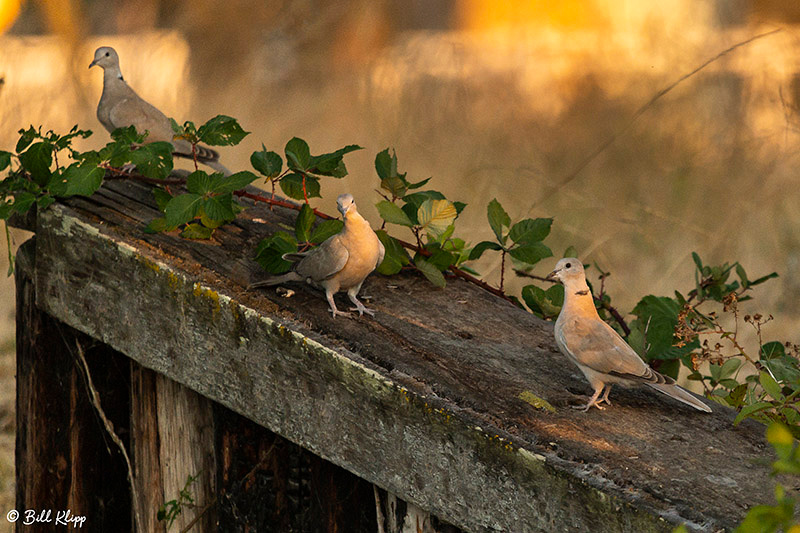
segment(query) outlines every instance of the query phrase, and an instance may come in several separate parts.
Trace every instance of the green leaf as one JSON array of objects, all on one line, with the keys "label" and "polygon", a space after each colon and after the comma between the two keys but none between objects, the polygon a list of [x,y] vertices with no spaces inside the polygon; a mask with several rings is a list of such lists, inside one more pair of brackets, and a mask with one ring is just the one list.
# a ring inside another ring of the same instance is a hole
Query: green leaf
[{"label": "green leaf", "polygon": [[769,396],[778,401],[783,402],[785,398],[781,390],[781,386],[777,383],[769,373],[762,371],[759,377],[759,383]]},{"label": "green leaf", "polygon": [[244,131],[235,119],[231,117],[223,115],[219,115],[204,123],[197,131],[197,136],[200,141],[206,144],[214,146],[235,145],[250,133]]},{"label": "green leaf", "polygon": [[24,191],[19,193],[15,194],[14,201],[12,208],[14,212],[22,214],[26,213],[35,202],[36,197],[32,192]]},{"label": "green leaf", "polygon": [[553,255],[551,250],[545,245],[540,242],[535,242],[528,244],[518,245],[510,249],[508,253],[514,258],[527,264],[533,265],[544,258],[550,257]]},{"label": "green leaf", "polygon": [[[428,178],[415,183],[408,183],[406,180],[407,187],[409,190],[413,190],[421,187],[425,185],[430,181],[431,177]],[[458,204],[461,202],[454,202],[456,205],[457,209],[460,213],[461,209],[458,209]],[[405,173],[401,176],[405,177]]]},{"label": "green leaf", "polygon": [[281,172],[283,164],[283,161],[280,155],[272,151],[267,151],[264,145],[262,144],[262,151],[253,152],[250,158],[251,164],[257,171],[268,178],[273,178],[278,176]]},{"label": "green leaf", "polygon": [[[64,183],[64,187],[52,187],[53,193],[59,196],[69,197],[77,195],[90,196],[96,192],[102,184],[105,173],[105,170],[91,163],[85,162],[83,163],[75,163],[66,168],[62,174],[61,179]],[[61,191],[56,192],[57,188]]]},{"label": "green leaf", "polygon": [[420,191],[415,193],[404,195],[403,200],[408,208],[412,210],[414,215],[412,219],[416,217],[416,213],[420,206],[428,199],[438,200],[442,200],[446,199],[444,195],[437,191],[430,190],[426,191]]},{"label": "green leaf", "polygon": [[550,232],[553,218],[538,218],[536,219],[525,219],[515,224],[510,228],[509,236],[512,241],[519,244],[530,244],[542,241]]},{"label": "green leaf", "polygon": [[142,145],[130,152],[130,160],[141,174],[147,177],[155,179],[165,179],[173,169],[173,159],[172,155],[173,147],[171,143],[167,142],[151,142]]},{"label": "green leaf", "polygon": [[784,345],[780,342],[776,341],[772,341],[766,343],[761,346],[760,351],[760,358],[767,361],[777,357],[783,357],[786,355]]},{"label": "green leaf", "polygon": [[296,170],[308,170],[310,159],[311,159],[309,146],[304,140],[296,137],[294,137],[285,145],[285,151],[287,166]]},{"label": "green leaf", "polygon": [[737,358],[730,358],[724,362],[720,369],[720,379],[724,379],[734,374],[734,373],[740,366],[742,361]]},{"label": "green leaf", "polygon": [[146,135],[137,133],[136,127],[132,125],[130,126],[117,128],[111,133],[111,137],[115,142],[127,145],[136,144],[143,144]]},{"label": "green leaf", "polygon": [[6,169],[10,164],[11,160],[11,153],[6,151],[0,151],[0,171],[2,171]]},{"label": "green leaf", "polygon": [[577,257],[578,255],[577,249],[574,246],[570,245],[565,249],[564,254],[562,257]]},{"label": "green leaf", "polygon": [[217,193],[231,193],[235,191],[243,189],[248,185],[259,178],[254,173],[247,171],[241,171],[228,176],[219,175],[215,174],[210,192]]},{"label": "green leaf", "polygon": [[375,205],[382,219],[389,223],[410,227],[414,225],[405,212],[395,204],[388,201],[384,200]]},{"label": "green leaf", "polygon": [[415,265],[432,284],[438,288],[442,288],[446,286],[446,281],[441,271],[435,266],[419,255],[414,261]]},{"label": "green leaf", "polygon": [[397,162],[396,154],[393,150],[391,157],[389,154],[389,148],[387,148],[377,154],[375,160],[375,168],[378,175],[382,180],[398,177]]},{"label": "green leaf", "polygon": [[504,227],[508,227],[510,224],[510,217],[497,200],[493,199],[487,206],[487,214],[490,225],[500,243],[505,244],[506,240],[504,236]]},{"label": "green leaf", "polygon": [[165,216],[167,225],[176,227],[180,225],[188,222],[194,219],[203,202],[203,196],[195,193],[187,193],[172,198],[167,204],[165,208]]},{"label": "green leaf", "polygon": [[19,159],[20,163],[25,170],[29,172],[34,181],[41,186],[45,186],[51,178],[51,172],[50,168],[53,160],[52,156],[53,150],[52,144],[45,142],[35,142],[27,150],[19,155]]},{"label": "green leaf", "polygon": [[18,154],[27,148],[37,136],[37,131],[32,125],[26,130],[19,129],[20,137],[15,148],[16,153]]},{"label": "green leaf", "polygon": [[670,298],[648,295],[641,299],[631,312],[638,317],[636,326],[643,331],[647,329],[646,338],[650,348],[647,354],[648,359],[659,358],[674,358],[675,354],[670,351],[673,346],[673,333],[678,321],[678,315],[680,308],[676,302]]},{"label": "green leaf", "polygon": [[316,217],[311,207],[307,204],[303,204],[299,213],[298,214],[295,225],[295,234],[298,242],[302,243],[310,241],[310,233],[311,227]]},{"label": "green leaf", "polygon": [[480,258],[486,250],[493,250],[498,251],[502,250],[502,246],[494,241],[482,241],[472,248],[469,255],[469,260],[475,260]]},{"label": "green leaf", "polygon": [[343,162],[343,156],[350,152],[362,149],[362,147],[355,145],[348,145],[348,146],[330,153],[310,157],[308,165],[312,173],[339,178],[346,176],[347,174],[346,168]]},{"label": "green leaf", "polygon": [[201,240],[205,240],[210,239],[214,231],[215,230],[197,223],[191,223],[186,225],[181,234],[182,238]]},{"label": "green leaf", "polygon": [[775,272],[771,272],[773,273],[768,274],[750,282],[749,285],[751,287],[762,283],[770,279],[771,279],[779,277],[777,273]]},{"label": "green leaf", "polygon": [[[552,295],[540,288],[534,285],[528,285],[522,288],[522,297],[526,304],[534,313],[546,318],[552,318],[559,314],[561,307],[560,303],[557,304],[553,302]],[[560,298],[563,302],[563,291]]]},{"label": "green leaf", "polygon": [[260,242],[256,249],[255,259],[264,270],[273,274],[279,274],[287,272],[291,267],[292,263],[283,259],[283,255],[289,253],[293,253],[297,251],[297,242],[293,236],[285,232],[278,232],[271,237]]},{"label": "green leaf", "polygon": [[393,275],[399,272],[406,265],[410,264],[410,259],[406,251],[395,239],[388,235],[385,230],[378,230],[376,233],[379,239],[384,246],[385,250],[385,254],[382,262],[377,268],[377,272],[384,275]]},{"label": "green leaf", "polygon": [[[287,196],[293,199],[300,200],[304,200],[303,187],[303,176],[297,173],[291,173],[280,180],[280,187]],[[311,176],[306,176],[306,189],[308,197],[320,197],[320,186],[319,179]]]},{"label": "green leaf", "polygon": [[417,211],[417,219],[419,224],[429,235],[435,239],[442,235],[454,221],[457,215],[456,210],[452,202],[444,199],[426,199],[420,206]]},{"label": "green leaf", "polygon": [[13,205],[9,202],[0,202],[0,220],[6,220],[10,217],[13,212]]},{"label": "green leaf", "polygon": [[457,257],[453,254],[445,250],[439,249],[432,252],[432,255],[425,260],[436,267],[441,271],[446,271],[451,265],[455,264]]},{"label": "green leaf", "polygon": [[161,217],[153,220],[144,228],[145,233],[157,233],[165,231],[172,231],[177,227],[168,225],[165,217]]},{"label": "green leaf", "polygon": [[203,202],[203,211],[212,221],[230,221],[234,219],[235,215],[233,207],[233,197],[231,193],[227,193],[227,194],[215,195],[208,198]]},{"label": "green leaf", "polygon": [[701,260],[699,256],[696,252],[692,252],[691,255],[694,262],[698,270],[698,271],[702,272],[703,270],[703,265]]},{"label": "green leaf", "polygon": [[311,234],[309,241],[315,244],[319,244],[341,231],[343,227],[343,222],[340,220],[333,219],[331,220],[324,220],[318,224]]},{"label": "green leaf", "polygon": [[164,211],[168,202],[172,199],[172,195],[167,192],[163,189],[156,187],[152,189],[152,190],[156,203],[160,211]]},{"label": "green leaf", "polygon": [[385,189],[391,193],[393,197],[397,198],[401,198],[406,194],[407,187],[404,181],[399,177],[389,177],[381,180],[381,188]]},{"label": "green leaf", "polygon": [[746,406],[740,411],[734,420],[734,425],[738,425],[742,420],[760,411],[773,407],[771,402],[760,401]]},{"label": "green leaf", "polygon": [[200,170],[191,173],[186,179],[186,187],[189,192],[201,195],[207,193],[211,190],[212,182],[212,177],[204,171]]}]

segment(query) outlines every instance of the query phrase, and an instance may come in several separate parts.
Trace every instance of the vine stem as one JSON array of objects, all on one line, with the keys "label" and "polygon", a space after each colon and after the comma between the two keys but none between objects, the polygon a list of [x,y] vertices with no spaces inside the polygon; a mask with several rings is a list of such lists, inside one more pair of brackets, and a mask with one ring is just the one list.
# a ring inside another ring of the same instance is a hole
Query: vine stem
[{"label": "vine stem", "polygon": [[505,267],[506,253],[507,253],[505,249],[503,249],[501,255],[501,265],[500,282],[500,286],[499,288],[501,292],[504,292],[504,273]]}]

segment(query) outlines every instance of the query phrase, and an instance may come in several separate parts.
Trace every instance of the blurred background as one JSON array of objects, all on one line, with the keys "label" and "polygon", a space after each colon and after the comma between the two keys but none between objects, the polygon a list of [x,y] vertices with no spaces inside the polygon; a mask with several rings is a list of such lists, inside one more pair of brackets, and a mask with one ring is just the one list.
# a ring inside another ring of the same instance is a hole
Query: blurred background
[{"label": "blurred background", "polygon": [[[515,219],[531,216],[555,217],[552,234],[546,241],[558,257],[573,244],[585,262],[596,262],[612,274],[605,284],[619,309],[628,310],[645,294],[668,294],[693,287],[691,251],[711,263],[740,260],[752,278],[776,270],[782,277],[760,287],[746,309],[776,316],[766,330],[766,337],[800,342],[800,189],[797,178],[800,88],[800,4],[793,0],[665,0],[655,3],[632,0],[274,0],[47,0],[0,0],[0,147],[13,150],[18,130],[31,124],[62,132],[77,124],[96,133],[78,147],[95,149],[110,139],[94,116],[103,83],[100,69],[86,69],[98,45],[116,47],[125,79],[140,95],[179,121],[203,122],[217,114],[233,115],[250,134],[238,147],[220,149],[224,164],[234,170],[249,168],[249,155],[262,146],[280,153],[292,135],[306,139],[316,154],[354,143],[366,148],[345,157],[350,173],[344,180],[324,179],[318,207],[333,213],[336,194],[353,192],[365,216],[377,225],[375,154],[389,145],[396,149],[401,170],[413,181],[433,176],[429,186],[469,205],[459,219],[457,234],[474,243],[490,237],[485,205],[495,196]],[[0,452],[13,449],[13,282],[0,279]],[[736,43],[775,29],[781,30],[728,53],[684,81],[637,116],[637,111],[661,90]],[[12,508],[13,458],[3,453],[0,468],[0,509]],[[498,283],[499,259],[488,254],[475,266],[491,283]],[[581,169],[587,158],[616,134],[618,138]],[[536,268],[544,276],[556,261],[550,258]],[[511,279],[510,291],[517,294],[524,282]],[[12,247],[27,238],[14,231]]]}]

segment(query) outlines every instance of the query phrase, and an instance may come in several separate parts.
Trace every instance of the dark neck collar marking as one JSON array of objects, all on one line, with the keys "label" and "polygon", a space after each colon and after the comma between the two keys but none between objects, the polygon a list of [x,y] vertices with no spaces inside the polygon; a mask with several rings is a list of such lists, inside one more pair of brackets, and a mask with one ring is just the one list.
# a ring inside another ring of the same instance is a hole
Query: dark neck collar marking
[{"label": "dark neck collar marking", "polygon": [[589,294],[589,293],[588,289],[583,289],[585,290],[578,291],[574,294],[579,295],[585,295]]}]

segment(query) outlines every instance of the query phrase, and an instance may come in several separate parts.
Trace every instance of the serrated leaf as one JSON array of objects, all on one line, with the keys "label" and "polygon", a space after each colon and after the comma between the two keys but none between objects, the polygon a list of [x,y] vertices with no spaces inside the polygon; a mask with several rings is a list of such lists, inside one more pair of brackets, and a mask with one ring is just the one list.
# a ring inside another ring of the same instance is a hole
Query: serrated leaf
[{"label": "serrated leaf", "polygon": [[333,152],[311,157],[308,163],[308,167],[313,173],[328,176],[339,178],[346,176],[347,172],[346,167],[343,162],[343,156],[348,153],[362,149],[362,147],[357,145],[349,145]]},{"label": "serrated leaf", "polygon": [[733,424],[737,425],[744,419],[756,413],[772,407],[772,403],[768,402],[760,401],[749,405],[745,406],[738,414],[735,418]]},{"label": "serrated leaf", "polygon": [[26,213],[35,202],[36,201],[36,197],[33,193],[26,191],[15,193],[14,202],[12,205],[12,210],[17,213],[22,214]]},{"label": "serrated leaf", "polygon": [[442,193],[432,190],[422,191],[405,195],[402,199],[406,204],[404,208],[408,207],[409,211],[413,210],[413,217],[409,216],[412,220],[416,217],[416,213],[420,206],[428,199],[438,200],[442,200],[446,199]]},{"label": "serrated leaf", "polygon": [[389,155],[389,148],[387,148],[377,154],[375,160],[375,168],[378,175],[382,180],[394,177],[398,177],[396,153],[393,151],[392,155]]},{"label": "serrated leaf", "polygon": [[393,275],[399,272],[406,265],[410,264],[410,259],[406,251],[395,239],[388,235],[386,231],[382,230],[377,230],[376,234],[383,245],[385,250],[384,258],[381,264],[376,269],[378,273],[385,275]]},{"label": "serrated leaf", "polygon": [[783,402],[785,398],[781,390],[781,386],[777,383],[769,373],[761,371],[759,378],[759,383],[769,396],[778,401]]},{"label": "serrated leaf", "polygon": [[257,171],[268,178],[274,178],[280,174],[283,166],[283,161],[280,155],[272,151],[267,151],[264,145],[262,144],[262,151],[253,152],[250,158],[251,164]]},{"label": "serrated leaf", "polygon": [[407,188],[404,180],[399,177],[395,176],[396,177],[388,177],[381,180],[381,187],[391,193],[393,197],[400,198],[404,196],[406,192]]},{"label": "serrated leaf", "polygon": [[736,358],[733,358],[726,360],[720,369],[720,375],[719,373],[720,380],[727,378],[732,375],[738,369],[741,364],[741,360]]},{"label": "serrated leaf", "polygon": [[510,224],[510,217],[497,200],[493,199],[487,206],[487,215],[489,223],[499,242],[505,244],[504,231],[504,227],[508,227]]},{"label": "serrated leaf", "polygon": [[18,154],[27,148],[33,141],[37,135],[37,131],[32,125],[26,130],[19,130],[20,137],[16,145],[15,150],[17,154]]},{"label": "serrated leaf", "polygon": [[311,227],[316,217],[311,207],[307,204],[303,204],[295,222],[295,234],[298,242],[302,243],[310,241],[310,233]]},{"label": "serrated leaf", "polygon": [[446,281],[441,271],[422,257],[418,256],[414,261],[415,265],[432,284],[438,288],[442,288],[446,286]]},{"label": "serrated leaf", "polygon": [[145,233],[157,233],[165,231],[171,231],[175,229],[175,226],[171,226],[167,224],[166,219],[167,218],[162,217],[152,220],[144,229]]},{"label": "serrated leaf", "polygon": [[154,198],[158,207],[160,211],[164,211],[168,202],[172,199],[172,195],[167,192],[163,189],[156,187],[152,189]]},{"label": "serrated leaf", "polygon": [[529,244],[541,241],[549,235],[553,219],[551,218],[539,218],[535,219],[525,219],[513,225],[510,230],[509,237],[513,242],[520,244]]},{"label": "serrated leaf", "polygon": [[692,252],[691,255],[694,262],[698,270],[702,272],[703,270],[703,265],[701,260],[699,256],[696,252]]},{"label": "serrated leaf", "polygon": [[562,257],[566,258],[569,257],[577,257],[578,255],[577,249],[573,246],[571,245],[566,248],[566,249]]},{"label": "serrated leaf", "polygon": [[[428,178],[415,183],[409,183],[406,179],[407,187],[409,190],[413,190],[421,187],[427,184],[431,179],[431,177]],[[457,208],[460,214],[461,210]],[[405,173],[401,176],[405,177]],[[454,203],[458,204],[461,202],[456,202]]]},{"label": "serrated leaf", "polygon": [[486,250],[493,250],[498,251],[502,250],[501,245],[493,241],[482,241],[472,248],[469,255],[469,260],[475,260],[480,258]]},{"label": "serrated leaf", "polygon": [[638,317],[637,321],[641,326],[642,331],[647,328],[646,338],[650,348],[647,354],[648,359],[659,358],[673,358],[669,351],[673,345],[673,333],[678,321],[678,315],[680,308],[676,302],[670,298],[648,295],[641,299],[631,312]]},{"label": "serrated leaf", "polygon": [[436,239],[444,233],[453,222],[457,215],[456,209],[452,202],[444,199],[426,199],[420,206],[417,211],[417,216],[418,224],[432,237]]},{"label": "serrated leaf", "polygon": [[388,201],[384,200],[375,205],[382,219],[389,223],[412,227],[414,224],[403,210],[395,204]]},{"label": "serrated leaf", "polygon": [[173,169],[172,144],[168,142],[152,142],[141,145],[130,153],[130,160],[142,175],[155,179],[165,179]]},{"label": "serrated leaf", "polygon": [[0,220],[7,220],[11,215],[13,211],[13,205],[9,202],[0,202]]},{"label": "serrated leaf", "polygon": [[749,286],[754,286],[762,283],[770,279],[776,278],[780,276],[775,272],[773,272],[769,274],[761,277],[749,282]]},{"label": "serrated leaf", "polygon": [[432,255],[425,260],[442,271],[446,271],[451,265],[455,264],[456,259],[455,255],[445,250],[439,249],[432,253]]},{"label": "serrated leaf", "polygon": [[540,242],[534,242],[530,244],[517,245],[510,249],[508,253],[515,259],[527,264],[532,265],[544,258],[550,257],[553,255],[551,250],[545,245]]},{"label": "serrated leaf", "polygon": [[211,192],[216,193],[231,193],[235,191],[243,189],[248,185],[259,178],[256,174],[248,171],[241,171],[227,176],[215,174],[212,181]]},{"label": "serrated leaf", "polygon": [[197,136],[200,141],[206,144],[214,146],[235,145],[250,133],[244,131],[235,119],[231,117],[223,115],[218,115],[208,121],[197,129]]},{"label": "serrated leaf", "polygon": [[6,151],[0,151],[0,171],[2,171],[9,167],[11,160],[11,153]]},{"label": "serrated leaf", "polygon": [[285,153],[287,164],[290,168],[301,170],[307,170],[310,162],[310,150],[308,144],[302,139],[294,137],[285,145]]},{"label": "serrated leaf", "polygon": [[210,239],[215,229],[213,229],[197,223],[190,223],[185,226],[181,233],[181,237],[188,239],[201,240],[205,240]]},{"label": "serrated leaf", "polygon": [[284,232],[278,232],[271,237],[260,242],[256,249],[255,259],[264,270],[273,274],[279,274],[287,272],[291,267],[292,263],[283,259],[283,255],[289,253],[293,253],[297,251],[297,243],[294,237]]},{"label": "serrated leaf", "polygon": [[200,170],[193,172],[186,178],[186,187],[189,192],[201,195],[207,193],[211,190],[212,182],[212,177],[207,172]]},{"label": "serrated leaf", "polygon": [[319,244],[341,231],[343,227],[343,222],[340,220],[333,219],[331,220],[326,220],[321,222],[316,226],[311,234],[309,241],[315,244]]},{"label": "serrated leaf", "polygon": [[203,195],[192,193],[187,193],[172,198],[167,204],[165,208],[165,217],[168,225],[177,227],[194,219],[203,203]]},{"label": "serrated leaf", "polygon": [[45,186],[51,178],[51,171],[53,147],[52,144],[45,142],[37,142],[30,145],[27,150],[19,155],[19,160],[21,165],[31,176],[36,183],[41,186]]},{"label": "serrated leaf", "polygon": [[[300,200],[304,200],[303,187],[303,177],[297,173],[293,173],[286,176],[280,180],[280,187],[287,196],[293,199]],[[320,186],[319,179],[311,176],[306,176],[306,189],[308,197],[320,197]]]},{"label": "serrated leaf", "polygon": [[[85,162],[83,163],[76,163],[71,165],[65,169],[61,176],[65,186],[63,192],[55,193],[59,196],[69,197],[77,195],[90,196],[98,190],[102,184],[105,173],[104,169],[96,166],[95,164]],[[51,189],[55,191],[56,187]]]},{"label": "serrated leaf", "polygon": [[208,198],[203,202],[203,211],[209,218],[215,221],[231,221],[236,217],[233,208],[233,197],[231,193],[227,193],[228,194],[215,195]]}]

